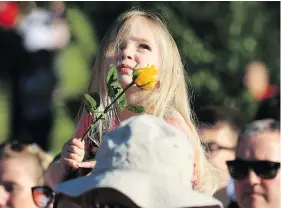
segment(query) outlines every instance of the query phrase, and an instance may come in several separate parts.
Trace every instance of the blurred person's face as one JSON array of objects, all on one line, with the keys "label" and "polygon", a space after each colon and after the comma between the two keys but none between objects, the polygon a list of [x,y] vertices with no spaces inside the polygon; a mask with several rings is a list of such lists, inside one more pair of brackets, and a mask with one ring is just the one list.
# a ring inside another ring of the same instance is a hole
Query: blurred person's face
[{"label": "blurred person's face", "polygon": [[[237,200],[239,204],[242,208],[276,208],[280,207],[280,168],[278,168],[276,176],[272,179],[264,179],[258,175],[251,169],[246,177],[242,179],[235,180],[235,191]],[[254,138],[247,140],[247,138],[239,144],[236,157],[243,160],[250,161],[262,161],[262,160],[274,162],[280,162],[280,133],[276,132],[267,132],[262,134],[261,134]],[[269,168],[263,168],[268,172]]]},{"label": "blurred person's face", "polygon": [[36,207],[33,201],[31,191],[31,187],[35,186],[36,182],[34,178],[32,178],[28,164],[23,162],[16,159],[6,159],[0,161],[0,200],[6,200],[0,206],[2,208],[28,208],[36,208]]},{"label": "blurred person's face", "polygon": [[215,166],[219,169],[223,171],[223,176],[225,181],[222,182],[222,184],[226,185],[229,179],[228,169],[227,168],[226,161],[229,160],[233,160],[235,156],[235,149],[238,136],[238,133],[231,129],[229,125],[223,123],[219,123],[210,128],[203,128],[199,130],[200,138],[202,143],[206,144],[206,149],[208,153],[208,160]]},{"label": "blurred person's face", "polygon": [[244,83],[245,85],[253,96],[259,98],[257,97],[262,96],[262,92],[263,94],[266,90],[267,89],[269,80],[268,75],[264,66],[260,64],[254,64],[248,67],[244,78]]}]

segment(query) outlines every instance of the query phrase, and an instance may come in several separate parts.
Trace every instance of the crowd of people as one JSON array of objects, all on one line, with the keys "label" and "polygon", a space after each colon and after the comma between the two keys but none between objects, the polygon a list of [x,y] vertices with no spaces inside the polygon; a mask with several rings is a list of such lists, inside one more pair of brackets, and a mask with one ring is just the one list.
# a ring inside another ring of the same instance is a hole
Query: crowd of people
[{"label": "crowd of people", "polygon": [[[117,66],[118,81],[124,90],[134,80],[136,67],[145,70],[147,66],[153,64],[157,70],[157,80],[152,88],[146,90],[135,84],[124,93],[127,105],[141,104],[145,109],[144,113],[131,112],[128,108],[121,109],[117,106],[104,113],[104,118],[92,124],[92,119],[96,117],[88,112],[84,104],[82,104],[75,136],[65,143],[60,154],[54,157],[50,156],[45,150],[46,145],[40,143],[43,132],[33,127],[39,134],[35,139],[25,140],[23,145],[17,136],[0,146],[0,207],[78,208],[82,207],[113,208],[186,208],[190,207],[215,208],[276,208],[280,206],[280,92],[267,83],[254,94],[261,103],[255,119],[248,123],[239,110],[224,106],[207,106],[199,110],[194,118],[190,105],[185,71],[177,45],[167,28],[159,16],[153,13],[137,10],[131,10],[120,15],[106,34],[96,58],[88,91],[99,93],[100,99],[99,109],[103,110],[114,100],[108,93],[107,77],[108,69],[112,66]],[[40,50],[24,38],[25,50],[30,43],[29,49],[39,56]],[[33,105],[24,115],[37,115]],[[94,130],[84,136],[90,125]],[[58,48],[53,47],[42,50],[49,52]],[[249,85],[249,90],[253,89],[250,81],[245,80]],[[27,32],[26,25],[22,25],[21,30]],[[27,82],[32,90],[37,87]],[[255,67],[260,65],[256,62],[249,72]],[[92,139],[96,139],[102,143],[95,143]],[[39,58],[35,63],[43,63]],[[18,129],[17,134],[24,134]]]}]

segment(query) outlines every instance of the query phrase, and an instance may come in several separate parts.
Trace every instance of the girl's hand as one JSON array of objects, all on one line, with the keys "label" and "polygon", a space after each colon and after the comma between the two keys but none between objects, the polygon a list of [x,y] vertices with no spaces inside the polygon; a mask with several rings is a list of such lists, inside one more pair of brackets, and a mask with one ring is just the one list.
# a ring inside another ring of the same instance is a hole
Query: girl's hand
[{"label": "girl's hand", "polygon": [[61,155],[61,163],[64,169],[64,170],[68,171],[69,168],[75,169],[79,168],[79,163],[80,165],[83,160],[85,155],[85,141],[81,141],[81,139],[73,138],[74,139],[70,139],[67,143],[64,144]]},{"label": "girl's hand", "polygon": [[[85,162],[78,163],[78,167],[81,168],[93,168],[95,166],[96,162],[94,159],[90,159],[90,160],[83,161]],[[95,153],[99,150],[98,149],[97,147],[91,147],[90,150],[92,154],[97,154]]]}]

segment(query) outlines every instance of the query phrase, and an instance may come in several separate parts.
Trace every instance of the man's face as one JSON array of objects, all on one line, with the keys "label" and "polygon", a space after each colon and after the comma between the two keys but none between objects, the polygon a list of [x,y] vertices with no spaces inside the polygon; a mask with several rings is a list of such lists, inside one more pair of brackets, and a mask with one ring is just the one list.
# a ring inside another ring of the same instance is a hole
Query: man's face
[{"label": "man's face", "polygon": [[225,124],[217,124],[210,128],[206,128],[200,129],[200,133],[199,131],[201,141],[208,144],[208,160],[215,166],[221,170],[225,173],[223,178],[224,182],[222,183],[226,184],[228,182],[229,178],[226,162],[228,160],[233,160],[235,156],[235,150],[236,144],[238,137],[238,133],[231,129],[229,125]]},{"label": "man's face", "polygon": [[[251,169],[248,174],[244,179],[235,180],[235,191],[238,204],[243,208],[280,208],[280,168],[279,168],[276,175],[273,179],[264,179],[260,177]],[[265,132],[253,138],[249,139],[245,138],[239,145],[237,151],[236,157],[243,160],[250,161],[259,161],[263,160],[275,162],[280,162],[280,132]]]}]

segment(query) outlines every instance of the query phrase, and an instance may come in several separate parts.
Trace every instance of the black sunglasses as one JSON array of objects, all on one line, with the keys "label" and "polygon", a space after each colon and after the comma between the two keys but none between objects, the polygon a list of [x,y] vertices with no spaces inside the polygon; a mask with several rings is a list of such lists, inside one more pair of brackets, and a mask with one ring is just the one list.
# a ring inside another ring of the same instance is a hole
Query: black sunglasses
[{"label": "black sunglasses", "polygon": [[34,202],[37,207],[41,208],[45,208],[49,206],[50,204],[54,202],[55,194],[55,193],[50,187],[46,186],[36,186],[31,188],[32,192],[32,197]]},{"label": "black sunglasses", "polygon": [[250,168],[254,171],[256,175],[263,179],[271,179],[275,178],[280,167],[280,162],[264,161],[247,161],[239,159],[235,159],[237,160],[228,161],[226,162],[228,167],[229,172],[232,178],[236,179],[237,180],[241,180],[248,176]]}]

